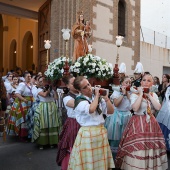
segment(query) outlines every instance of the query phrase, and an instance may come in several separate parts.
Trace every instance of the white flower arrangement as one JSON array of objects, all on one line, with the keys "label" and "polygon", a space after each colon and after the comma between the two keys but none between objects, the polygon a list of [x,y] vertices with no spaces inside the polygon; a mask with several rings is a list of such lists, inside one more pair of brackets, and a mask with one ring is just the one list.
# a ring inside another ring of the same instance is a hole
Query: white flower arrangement
[{"label": "white flower arrangement", "polygon": [[70,64],[70,63],[69,59],[66,59],[66,57],[62,56],[61,57],[54,59],[54,61],[49,64],[46,71],[44,73],[47,78],[47,79],[54,80],[60,80],[58,79],[62,78],[64,70],[63,68],[65,64],[66,60],[67,60],[69,64]]},{"label": "white flower arrangement", "polygon": [[71,67],[70,65],[70,72],[77,76],[86,76],[88,78],[92,78],[92,77],[101,79],[103,80],[111,78],[113,75],[113,66],[112,64],[107,62],[106,60],[99,57],[100,56],[95,56],[91,54],[87,54],[86,56],[80,57],[77,60]]}]

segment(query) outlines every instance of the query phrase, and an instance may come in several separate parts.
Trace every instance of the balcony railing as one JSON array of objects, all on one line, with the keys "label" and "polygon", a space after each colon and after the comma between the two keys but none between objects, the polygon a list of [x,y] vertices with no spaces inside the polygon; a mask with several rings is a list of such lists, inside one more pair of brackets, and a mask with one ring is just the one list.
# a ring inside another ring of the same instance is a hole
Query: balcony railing
[{"label": "balcony railing", "polygon": [[140,30],[140,41],[141,41],[152,44],[158,46],[168,49],[170,49],[170,37],[167,36],[163,34],[150,29],[149,28],[141,27]]}]

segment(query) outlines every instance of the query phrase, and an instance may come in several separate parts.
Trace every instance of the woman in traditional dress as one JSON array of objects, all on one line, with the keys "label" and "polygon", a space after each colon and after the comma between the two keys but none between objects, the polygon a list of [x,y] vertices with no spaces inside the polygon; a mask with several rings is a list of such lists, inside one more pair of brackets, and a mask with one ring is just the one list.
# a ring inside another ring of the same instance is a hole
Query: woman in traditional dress
[{"label": "woman in traditional dress", "polygon": [[75,62],[79,57],[83,56],[88,53],[88,48],[87,37],[90,36],[91,36],[91,30],[86,30],[84,22],[84,16],[82,11],[78,12],[77,13],[77,20],[75,24],[73,25],[72,30],[72,35],[74,39],[74,45],[73,62]]},{"label": "woman in traditional dress", "polygon": [[25,80],[25,82],[21,82],[17,88],[15,92],[15,95],[16,97],[11,109],[8,121],[8,128],[7,133],[10,135],[19,135],[20,139],[25,141],[27,139],[28,133],[28,128],[26,122],[25,123],[27,113],[29,108],[32,106],[33,100],[33,96],[32,92],[34,87],[31,83],[31,76],[29,72],[25,72],[24,76]]},{"label": "woman in traditional dress", "polygon": [[164,100],[162,104],[162,106],[157,116],[157,118],[156,118],[159,123],[160,126],[164,135],[165,140],[166,144],[167,150],[170,151],[170,85],[169,85],[166,90]]},{"label": "woman in traditional dress", "polygon": [[116,91],[116,89],[110,97],[113,101],[114,107],[115,105],[114,113],[106,118],[105,125],[106,128],[108,132],[108,136],[109,142],[113,155],[114,159],[115,158],[120,141],[122,137],[122,132],[123,134],[124,130],[132,115],[130,111],[131,110],[130,103],[130,92],[129,94],[130,87],[129,87],[131,83],[130,79],[127,75],[120,80],[121,86],[121,91]]},{"label": "woman in traditional dress", "polygon": [[6,110],[5,113],[6,121],[8,119],[9,113],[11,110],[11,108],[15,99],[16,95],[15,97],[15,92],[17,88],[19,83],[19,79],[17,75],[15,73],[12,78],[12,83],[9,83],[9,85],[8,90],[9,88],[8,93],[8,105]]},{"label": "woman in traditional dress", "polygon": [[114,164],[113,159],[108,141],[107,135],[107,131],[104,126],[104,121],[103,114],[112,114],[114,110],[113,106],[110,100],[107,95],[101,97],[99,93],[99,88],[95,87],[95,94],[94,94],[91,86],[87,79],[83,76],[75,77],[74,84],[74,88],[78,90],[81,94],[80,96],[76,97],[75,102],[75,113],[77,122],[79,123],[81,127],[78,133],[71,153],[69,163],[68,170],[81,170],[85,169],[94,170],[107,170],[110,168],[114,168]]},{"label": "woman in traditional dress", "polygon": [[39,78],[38,74],[36,77],[35,75],[35,85],[36,83],[35,87],[37,87],[33,89],[33,92],[32,90],[34,100],[33,101],[32,107],[29,108],[28,113],[26,117],[26,120],[28,128],[28,138],[31,139],[32,139],[33,128],[34,124],[34,116],[35,110],[36,110],[38,106],[40,101],[37,92],[38,94],[38,90],[39,86],[41,88],[43,84],[43,78],[41,75]]},{"label": "woman in traditional dress", "polygon": [[[160,84],[160,81],[158,77],[156,76],[154,76],[154,81],[152,86],[151,91],[157,94],[158,96],[158,88]],[[160,98],[159,101],[161,102]]]},{"label": "woman in traditional dress", "polygon": [[57,101],[57,93],[55,88],[53,87],[55,89],[52,89],[50,85],[46,84],[47,83],[44,77],[43,80],[43,87],[39,87],[37,92],[40,102],[34,114],[34,124],[32,137],[32,141],[37,143],[39,145],[39,149],[43,149],[45,145],[50,145],[52,149],[58,142],[59,134],[61,126],[61,119],[58,114],[57,106],[55,102],[56,99]]},{"label": "woman in traditional dress", "polygon": [[67,110],[67,112],[68,118],[67,118],[62,131],[59,137],[58,149],[56,163],[60,166],[62,170],[67,170],[68,166],[68,163],[71,151],[80,126],[77,122],[75,118],[75,114],[73,109],[74,107],[74,103],[75,99],[78,94],[78,92],[74,87],[73,85],[75,77],[71,76],[63,77],[63,81],[66,85],[69,90],[68,94],[63,99],[64,105]]},{"label": "woman in traditional dress", "polygon": [[9,98],[10,105],[12,105],[14,101],[15,97],[15,93],[17,88],[19,84],[19,80],[18,76],[14,74],[12,78],[12,83],[9,85],[11,86],[10,91],[10,100]]},{"label": "woman in traditional dress", "polygon": [[166,88],[169,86],[170,82],[170,76],[167,74],[163,74],[162,77],[162,83],[159,85],[158,90],[158,96],[162,97],[161,98],[161,104],[163,102],[165,95]]},{"label": "woman in traditional dress", "polygon": [[153,77],[148,74],[142,77],[141,83],[141,87],[138,87],[138,93],[132,93],[130,97],[131,103],[132,108],[134,112],[134,116],[130,120],[125,129],[119,147],[115,162],[117,167],[126,170],[140,170],[138,169],[145,170],[166,170],[168,167],[167,156],[165,142],[162,132],[158,123],[155,118],[151,112],[151,106],[158,110],[162,107],[159,102],[158,97],[155,93],[148,92],[147,94],[145,90],[147,90],[152,87],[153,81]]},{"label": "woman in traditional dress", "polygon": [[12,81],[13,73],[11,72],[9,72],[6,77],[4,84],[6,88],[8,101],[8,105],[10,103],[10,99],[11,95],[10,94],[12,93],[12,89],[11,84],[14,82]]}]

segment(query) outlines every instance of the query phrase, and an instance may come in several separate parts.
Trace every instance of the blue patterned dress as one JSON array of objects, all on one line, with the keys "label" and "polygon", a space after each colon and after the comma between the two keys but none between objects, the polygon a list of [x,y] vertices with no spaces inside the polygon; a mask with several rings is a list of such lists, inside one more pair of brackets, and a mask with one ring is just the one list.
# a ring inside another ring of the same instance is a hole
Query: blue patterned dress
[{"label": "blue patterned dress", "polygon": [[[128,96],[124,96],[121,103],[120,103],[118,107],[114,107],[114,112],[113,114],[108,116],[105,121],[105,126],[108,132],[108,137],[110,146],[112,151],[113,157],[114,158],[115,158],[118,148],[120,141],[122,137],[122,132],[123,134],[124,130],[132,115],[130,111],[130,100],[126,97]],[[111,98],[111,100],[119,98],[121,95],[121,93],[117,91],[114,91],[110,98]]]},{"label": "blue patterned dress", "polygon": [[163,101],[162,106],[157,116],[157,118],[156,118],[160,126],[164,136],[166,144],[167,150],[170,151],[170,86],[169,86],[166,91],[164,100]]}]

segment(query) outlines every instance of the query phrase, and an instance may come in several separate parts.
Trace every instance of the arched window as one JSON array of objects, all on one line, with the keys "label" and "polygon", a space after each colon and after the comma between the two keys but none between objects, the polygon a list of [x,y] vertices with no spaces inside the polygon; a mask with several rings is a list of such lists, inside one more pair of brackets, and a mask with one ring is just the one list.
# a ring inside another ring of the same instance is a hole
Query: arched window
[{"label": "arched window", "polygon": [[30,71],[32,71],[33,57],[33,36],[31,32],[29,31],[27,32],[26,32],[23,39],[22,48],[22,67],[24,70],[25,72],[25,70]]},{"label": "arched window", "polygon": [[118,35],[123,36],[125,36],[125,4],[124,0],[119,0],[118,9]]}]

